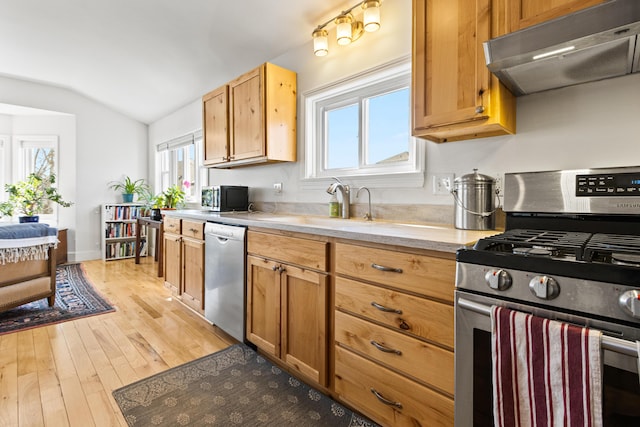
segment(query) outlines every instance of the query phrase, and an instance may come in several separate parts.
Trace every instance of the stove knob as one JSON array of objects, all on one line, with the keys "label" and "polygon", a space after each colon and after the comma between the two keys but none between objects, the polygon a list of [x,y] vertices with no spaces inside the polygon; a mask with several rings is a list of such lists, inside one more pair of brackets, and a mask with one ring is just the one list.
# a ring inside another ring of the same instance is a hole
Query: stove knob
[{"label": "stove knob", "polygon": [[550,300],[556,298],[559,294],[560,288],[556,280],[551,277],[547,276],[536,276],[529,282],[529,287],[532,293],[538,298],[546,300]]},{"label": "stove knob", "polygon": [[626,313],[635,318],[640,318],[640,290],[631,290],[623,293],[619,298],[619,305]]},{"label": "stove knob", "polygon": [[512,279],[510,275],[507,271],[500,269],[493,269],[488,271],[485,275],[485,279],[490,288],[501,291],[508,289],[512,283]]}]

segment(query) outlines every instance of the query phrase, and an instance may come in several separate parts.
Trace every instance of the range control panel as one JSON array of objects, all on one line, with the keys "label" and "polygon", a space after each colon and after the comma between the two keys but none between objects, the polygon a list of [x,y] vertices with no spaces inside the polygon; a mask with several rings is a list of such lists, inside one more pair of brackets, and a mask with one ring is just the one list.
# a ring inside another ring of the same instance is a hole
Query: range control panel
[{"label": "range control panel", "polygon": [[609,174],[576,175],[576,197],[582,197],[607,196],[640,196],[640,173],[607,173]]}]

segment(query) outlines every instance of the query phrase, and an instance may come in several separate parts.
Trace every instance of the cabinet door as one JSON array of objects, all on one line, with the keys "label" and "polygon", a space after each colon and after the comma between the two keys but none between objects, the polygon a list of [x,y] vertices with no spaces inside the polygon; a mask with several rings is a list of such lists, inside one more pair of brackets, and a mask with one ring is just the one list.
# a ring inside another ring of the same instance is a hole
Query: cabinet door
[{"label": "cabinet door", "polygon": [[413,114],[412,119],[413,135],[423,137],[438,142],[445,142],[515,133],[515,98],[486,68],[482,43],[504,31],[504,4],[496,0],[413,0],[413,33],[412,92]]},{"label": "cabinet door", "polygon": [[279,358],[280,354],[280,305],[281,297],[280,274],[278,270],[279,264],[269,260],[252,256],[247,256],[247,339],[265,352]]},{"label": "cabinet door", "polygon": [[209,93],[203,97],[203,119],[204,151],[204,164],[208,165],[226,162],[229,160],[229,132],[228,87],[225,85]]},{"label": "cabinet door", "polygon": [[182,240],[183,266],[183,283],[182,298],[183,302],[195,310],[202,313],[204,309],[204,241],[183,237]]},{"label": "cabinet door", "polygon": [[181,291],[182,265],[182,253],[181,236],[164,232],[164,268],[165,286],[172,290],[174,294],[180,295]]},{"label": "cabinet door", "polygon": [[231,148],[230,159],[235,161],[266,155],[265,145],[264,104],[264,84],[262,66],[241,76],[229,83],[230,120],[231,132]]},{"label": "cabinet door", "polygon": [[479,108],[484,105],[483,94],[488,90],[489,76],[484,63],[480,41],[489,39],[489,0],[414,0],[414,36],[415,40],[414,83],[414,128],[427,128],[485,119],[487,118]]},{"label": "cabinet door", "polygon": [[282,353],[281,358],[288,365],[310,379],[323,386],[327,384],[326,360],[327,332],[327,275],[299,268],[284,264],[282,272]]},{"label": "cabinet door", "polygon": [[605,0],[509,0],[507,3],[508,11],[507,9],[509,30],[511,32],[524,28],[580,10],[605,2]]}]

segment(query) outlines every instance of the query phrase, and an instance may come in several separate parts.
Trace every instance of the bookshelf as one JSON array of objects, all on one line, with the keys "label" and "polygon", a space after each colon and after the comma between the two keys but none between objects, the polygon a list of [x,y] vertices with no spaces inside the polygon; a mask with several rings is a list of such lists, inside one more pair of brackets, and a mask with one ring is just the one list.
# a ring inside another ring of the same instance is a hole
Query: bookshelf
[{"label": "bookshelf", "polygon": [[146,255],[147,251],[146,226],[137,231],[137,218],[144,214],[145,208],[143,205],[134,203],[121,203],[117,204],[104,204],[102,207],[102,241],[103,259],[107,261],[130,258],[135,257],[136,237],[136,233],[140,230],[142,239],[141,255]]}]

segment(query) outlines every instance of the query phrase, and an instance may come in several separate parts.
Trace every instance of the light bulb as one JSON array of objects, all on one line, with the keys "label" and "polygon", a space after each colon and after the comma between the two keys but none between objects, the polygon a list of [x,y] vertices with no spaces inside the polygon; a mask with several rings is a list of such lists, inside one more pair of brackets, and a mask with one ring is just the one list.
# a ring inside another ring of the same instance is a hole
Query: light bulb
[{"label": "light bulb", "polygon": [[335,23],[337,26],[337,43],[340,45],[347,45],[351,42],[352,32],[352,28],[351,24],[352,20],[350,16],[346,15],[342,15],[335,19]]},{"label": "light bulb", "polygon": [[313,32],[312,37],[313,37],[314,53],[317,56],[326,56],[328,53],[328,34],[326,30],[322,29],[318,29]]},{"label": "light bulb", "polygon": [[362,7],[364,10],[363,23],[364,21],[364,30],[368,32],[372,32],[377,31],[380,27],[380,2],[377,0],[371,0],[363,2]]}]

